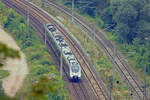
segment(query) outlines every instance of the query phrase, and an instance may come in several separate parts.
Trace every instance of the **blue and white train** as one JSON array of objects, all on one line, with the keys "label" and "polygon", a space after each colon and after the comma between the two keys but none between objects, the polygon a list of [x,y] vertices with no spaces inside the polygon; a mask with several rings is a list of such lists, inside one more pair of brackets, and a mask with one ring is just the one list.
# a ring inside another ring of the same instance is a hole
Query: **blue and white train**
[{"label": "blue and white train", "polygon": [[55,26],[56,25],[51,24],[47,24],[46,23],[45,28],[47,32],[47,37],[49,41],[50,38],[50,41],[53,45],[54,49],[57,50],[57,51],[60,57],[61,51],[62,49],[62,52],[63,58],[67,66],[65,66],[65,69],[67,69],[67,73],[69,76],[71,80],[79,81],[81,77],[81,69],[80,65],[72,51],[66,42],[63,37],[58,31]]}]

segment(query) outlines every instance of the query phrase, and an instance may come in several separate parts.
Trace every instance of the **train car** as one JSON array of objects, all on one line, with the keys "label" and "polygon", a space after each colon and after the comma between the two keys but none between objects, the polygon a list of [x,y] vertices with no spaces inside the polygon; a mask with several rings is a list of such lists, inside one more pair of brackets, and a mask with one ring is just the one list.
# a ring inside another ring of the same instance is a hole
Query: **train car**
[{"label": "train car", "polygon": [[68,66],[65,66],[65,69],[69,69],[67,71],[68,77],[69,75],[70,80],[75,81],[79,81],[81,77],[81,69],[80,65],[72,51],[65,40],[64,39],[62,35],[58,32],[55,26],[56,25],[51,24],[47,24],[46,23],[45,28],[47,32],[47,37],[49,41],[50,38],[50,41],[53,45],[55,49],[58,53],[59,57],[61,53],[61,49],[62,51],[63,58],[65,62],[65,64]]}]

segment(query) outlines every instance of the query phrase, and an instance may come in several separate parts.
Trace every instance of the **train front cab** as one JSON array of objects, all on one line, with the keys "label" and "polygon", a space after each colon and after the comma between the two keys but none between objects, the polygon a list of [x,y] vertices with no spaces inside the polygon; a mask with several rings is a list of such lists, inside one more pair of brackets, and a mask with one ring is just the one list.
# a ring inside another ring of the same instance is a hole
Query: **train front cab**
[{"label": "train front cab", "polygon": [[73,82],[79,82],[80,80],[81,75],[80,70],[81,69],[71,69],[71,68],[75,68],[76,67],[71,67],[70,69],[70,80]]}]

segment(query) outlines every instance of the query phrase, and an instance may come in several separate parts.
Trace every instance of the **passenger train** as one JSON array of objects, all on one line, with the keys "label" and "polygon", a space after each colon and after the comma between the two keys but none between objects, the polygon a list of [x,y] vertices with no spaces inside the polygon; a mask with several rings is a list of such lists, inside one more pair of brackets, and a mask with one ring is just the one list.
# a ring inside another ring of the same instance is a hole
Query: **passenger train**
[{"label": "passenger train", "polygon": [[65,66],[65,69],[67,69],[67,73],[70,79],[70,80],[75,81],[79,81],[81,77],[81,69],[80,65],[72,51],[66,42],[63,37],[58,31],[55,26],[56,25],[51,24],[47,24],[46,23],[45,28],[47,32],[47,34],[46,34],[49,41],[50,38],[50,41],[52,44],[54,48],[58,53],[59,57],[61,54],[61,50],[62,52],[63,58],[65,62],[65,64],[68,66]]}]

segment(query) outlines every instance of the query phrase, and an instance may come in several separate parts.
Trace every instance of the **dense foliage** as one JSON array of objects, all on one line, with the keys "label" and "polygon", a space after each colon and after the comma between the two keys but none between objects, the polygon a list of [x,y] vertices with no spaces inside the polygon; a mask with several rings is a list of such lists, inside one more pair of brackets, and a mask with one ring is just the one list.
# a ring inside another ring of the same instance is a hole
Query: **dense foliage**
[{"label": "dense foliage", "polygon": [[2,66],[4,62],[3,62],[6,58],[10,57],[11,58],[17,58],[15,57],[19,58],[20,56],[19,57],[19,52],[16,50],[12,49],[8,47],[6,47],[8,46],[0,42],[0,68]]},{"label": "dense foliage", "polygon": [[[142,69],[145,63],[147,66],[147,72],[150,76],[150,1],[148,0],[75,0],[75,7],[76,11],[80,13],[85,15],[86,14],[94,18],[98,23],[101,28],[104,28],[108,30],[106,31],[110,31],[117,42],[121,45],[123,52],[128,53],[128,56],[134,61],[137,68],[141,68]],[[71,0],[65,0],[65,2],[62,2],[66,5],[69,5],[71,8]],[[131,54],[129,53],[132,52]]]},{"label": "dense foliage", "polygon": [[[11,99],[4,95],[0,97],[0,100],[46,100],[62,100],[66,99],[66,94],[67,94],[64,88],[64,83],[59,76],[59,74],[56,68],[53,63],[52,59],[47,50],[42,43],[42,41],[37,36],[35,32],[31,26],[27,26],[27,24],[23,17],[22,17],[16,13],[13,9],[6,8],[4,4],[0,2],[0,24],[3,25],[4,29],[13,36],[16,40],[21,49],[26,55],[27,61],[29,66],[29,70],[30,72],[26,79],[24,84],[22,88],[14,99]],[[0,88],[2,88],[1,86],[0,84]]]}]

